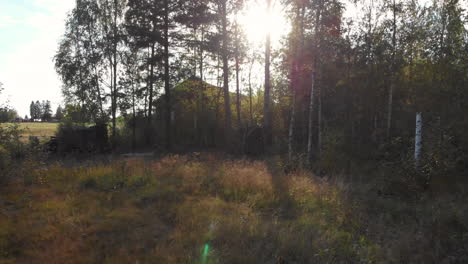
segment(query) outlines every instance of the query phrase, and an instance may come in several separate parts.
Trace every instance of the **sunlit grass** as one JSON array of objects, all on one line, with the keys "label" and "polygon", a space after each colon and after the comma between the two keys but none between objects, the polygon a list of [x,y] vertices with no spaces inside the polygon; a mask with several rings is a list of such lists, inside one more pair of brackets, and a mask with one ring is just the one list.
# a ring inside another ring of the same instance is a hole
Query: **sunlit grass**
[{"label": "sunlit grass", "polygon": [[37,122],[33,123],[1,123],[0,126],[4,126],[5,127],[14,125],[18,125],[20,130],[24,132],[20,135],[23,137],[28,138],[31,136],[38,137],[49,137],[54,136],[58,128],[59,124],[57,123],[42,123]]},{"label": "sunlit grass", "polygon": [[[407,230],[427,232],[422,225],[398,222],[408,220],[400,210],[408,210],[408,205],[377,199],[373,202],[365,200],[371,206],[385,207],[385,211],[371,213],[364,203],[354,199],[346,185],[320,180],[307,172],[301,171],[288,175],[278,173],[279,169],[266,162],[241,160],[225,161],[212,154],[203,154],[199,159],[186,156],[167,156],[158,160],[129,159],[98,165],[65,167],[60,164],[30,170],[32,185],[24,186],[19,179],[2,189],[0,200],[7,204],[0,219],[0,263],[266,263],[347,263],[367,263],[394,262],[415,256],[423,263],[431,260],[430,256],[421,255],[429,246],[419,248],[415,254],[406,253],[402,248],[415,240]],[[444,221],[464,219],[460,210],[455,218],[450,213],[438,220]],[[391,213],[400,215],[400,219],[392,219]],[[441,245],[441,252],[448,250]],[[399,237],[404,241],[393,240]]]}]

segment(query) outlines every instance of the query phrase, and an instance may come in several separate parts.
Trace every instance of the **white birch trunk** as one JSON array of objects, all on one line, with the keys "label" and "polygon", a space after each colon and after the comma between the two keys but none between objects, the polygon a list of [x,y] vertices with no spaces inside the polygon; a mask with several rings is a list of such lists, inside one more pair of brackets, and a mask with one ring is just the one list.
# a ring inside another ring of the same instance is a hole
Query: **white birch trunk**
[{"label": "white birch trunk", "polygon": [[293,90],[292,93],[293,93],[292,96],[291,117],[289,126],[288,145],[288,153],[289,161],[292,161],[293,151],[294,127],[295,119],[296,97],[295,90]]},{"label": "white birch trunk", "polygon": [[313,120],[314,97],[315,79],[316,75],[315,74],[315,65],[312,67],[314,67],[311,79],[310,94],[309,108],[308,129],[308,134],[307,155],[307,161],[310,163],[312,159],[312,148],[313,134],[312,130],[313,128],[312,124]]},{"label": "white birch trunk", "polygon": [[414,154],[415,166],[417,169],[420,165],[420,163],[422,148],[422,114],[421,112],[417,112],[416,115],[416,123],[415,142],[415,150]]}]

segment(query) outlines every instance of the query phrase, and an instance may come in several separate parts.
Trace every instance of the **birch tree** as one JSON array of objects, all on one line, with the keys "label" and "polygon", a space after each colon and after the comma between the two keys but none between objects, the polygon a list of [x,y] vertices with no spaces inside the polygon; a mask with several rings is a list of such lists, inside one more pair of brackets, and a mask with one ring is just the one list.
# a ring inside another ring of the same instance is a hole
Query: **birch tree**
[{"label": "birch tree", "polygon": [[[272,133],[272,124],[271,101],[271,82],[270,78],[271,72],[270,74],[271,54],[271,33],[267,30],[266,34],[265,45],[265,71],[264,94],[264,111],[263,124],[265,145],[268,149],[273,142]],[[267,16],[271,16],[271,0],[267,0]]]}]

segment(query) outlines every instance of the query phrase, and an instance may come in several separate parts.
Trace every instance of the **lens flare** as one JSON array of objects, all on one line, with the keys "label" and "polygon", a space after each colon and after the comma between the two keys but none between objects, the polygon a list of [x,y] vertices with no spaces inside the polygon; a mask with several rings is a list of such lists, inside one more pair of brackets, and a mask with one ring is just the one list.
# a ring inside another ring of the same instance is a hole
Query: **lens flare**
[{"label": "lens flare", "polygon": [[262,43],[265,39],[266,34],[270,32],[273,42],[279,41],[282,36],[287,33],[289,24],[284,14],[283,7],[279,1],[275,1],[275,4],[272,6],[270,14],[268,14],[265,1],[250,1],[247,5],[245,10],[239,17],[239,22],[244,29],[250,43],[255,44]]},{"label": "lens flare", "polygon": [[209,248],[210,248],[209,244],[205,244],[202,255],[202,259],[201,263],[204,264],[208,263],[207,262],[209,252]]}]

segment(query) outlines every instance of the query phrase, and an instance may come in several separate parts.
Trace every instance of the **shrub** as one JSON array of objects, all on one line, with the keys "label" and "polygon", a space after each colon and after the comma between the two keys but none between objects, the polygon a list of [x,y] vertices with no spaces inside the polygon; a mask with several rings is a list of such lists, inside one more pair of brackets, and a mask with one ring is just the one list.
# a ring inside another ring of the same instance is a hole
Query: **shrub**
[{"label": "shrub", "polygon": [[2,182],[6,177],[11,165],[11,159],[10,154],[4,147],[0,145],[0,171],[3,173],[0,173],[0,182]]},{"label": "shrub", "polygon": [[75,124],[70,122],[60,124],[57,134],[58,151],[61,153],[86,152],[105,152],[108,148],[108,138],[107,125],[103,124],[98,124],[98,125],[89,127]]},{"label": "shrub", "polygon": [[23,143],[19,140],[21,132],[18,125],[14,125],[5,127],[0,126],[0,181],[4,181],[11,172],[14,160],[18,160],[23,158],[27,155],[27,150]]}]

